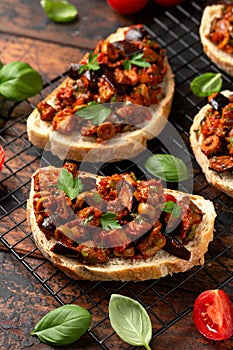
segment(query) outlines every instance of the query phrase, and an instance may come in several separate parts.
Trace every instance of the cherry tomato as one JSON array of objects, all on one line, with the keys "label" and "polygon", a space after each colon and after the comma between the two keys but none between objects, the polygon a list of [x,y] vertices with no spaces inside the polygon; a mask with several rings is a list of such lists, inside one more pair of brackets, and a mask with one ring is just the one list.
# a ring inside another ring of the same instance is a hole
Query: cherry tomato
[{"label": "cherry tomato", "polygon": [[206,337],[213,340],[222,340],[230,338],[233,334],[233,308],[230,300],[226,294],[223,290],[206,290],[198,296],[194,303],[193,314],[193,319],[196,326],[200,333]]},{"label": "cherry tomato", "polygon": [[1,171],[4,164],[5,158],[5,156],[4,151],[2,146],[0,144],[0,169]]},{"label": "cherry tomato", "polygon": [[122,14],[133,14],[137,12],[138,12],[144,8],[148,1],[149,0],[107,0],[108,3],[113,9]]},{"label": "cherry tomato", "polygon": [[184,0],[154,0],[154,2],[162,6],[174,6],[179,4]]}]

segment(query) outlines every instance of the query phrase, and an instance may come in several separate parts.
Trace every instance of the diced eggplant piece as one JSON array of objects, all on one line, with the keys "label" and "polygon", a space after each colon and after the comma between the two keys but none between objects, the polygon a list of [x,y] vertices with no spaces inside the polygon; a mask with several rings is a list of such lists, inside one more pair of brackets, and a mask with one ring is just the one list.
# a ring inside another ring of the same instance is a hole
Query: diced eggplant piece
[{"label": "diced eggplant piece", "polygon": [[217,95],[209,99],[209,103],[212,107],[215,110],[221,112],[221,111],[224,107],[230,103],[230,101],[227,97],[220,93],[217,94]]},{"label": "diced eggplant piece", "polygon": [[51,249],[51,250],[53,253],[65,256],[72,258],[78,258],[80,255],[80,253],[76,250],[72,248],[67,246],[64,244],[60,242],[57,242]]},{"label": "diced eggplant piece", "polygon": [[173,238],[170,234],[164,233],[163,234],[165,235],[166,239],[166,243],[164,247],[162,248],[171,254],[179,258],[187,261],[190,259],[191,255],[190,251],[181,243],[174,237]]}]

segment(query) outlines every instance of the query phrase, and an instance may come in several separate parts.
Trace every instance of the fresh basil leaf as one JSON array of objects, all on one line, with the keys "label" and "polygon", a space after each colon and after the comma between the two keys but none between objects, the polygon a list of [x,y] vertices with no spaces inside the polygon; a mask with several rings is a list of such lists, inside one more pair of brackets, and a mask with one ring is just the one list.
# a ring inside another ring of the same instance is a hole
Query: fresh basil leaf
[{"label": "fresh basil leaf", "polygon": [[76,7],[67,1],[62,0],[58,1],[46,0],[41,0],[40,2],[45,12],[50,19],[55,22],[69,22],[75,19],[78,13],[78,11]]},{"label": "fresh basil leaf", "polygon": [[188,170],[185,164],[181,159],[171,155],[165,154],[155,154],[147,159],[144,165],[147,170],[152,174],[157,177],[169,182],[177,182],[182,181],[188,179]]},{"label": "fresh basil leaf", "polygon": [[190,85],[191,90],[195,96],[200,97],[207,97],[211,95],[213,93],[218,92],[221,90],[222,86],[222,77],[220,73],[213,73],[209,72],[195,78],[193,80]]},{"label": "fresh basil leaf", "polygon": [[81,74],[86,70],[90,71],[92,70],[96,70],[100,69],[100,66],[98,62],[98,54],[95,54],[89,53],[88,59],[88,63],[84,65],[79,68],[79,74]]},{"label": "fresh basil leaf", "polygon": [[74,305],[65,305],[51,311],[42,318],[36,325],[34,329],[31,333],[31,335],[35,335],[39,338],[41,342],[52,345],[57,346],[62,346],[70,344],[74,342],[80,338],[87,330],[91,324],[92,318],[91,314],[85,309],[77,305]]},{"label": "fresh basil leaf", "polygon": [[12,62],[5,65],[0,69],[0,94],[7,99],[14,101],[21,101],[25,99],[35,95],[40,92],[43,86],[43,82],[41,77],[39,73],[32,68],[29,64],[22,62]]},{"label": "fresh basil leaf", "polygon": [[121,226],[118,222],[115,214],[114,213],[106,212],[100,216],[100,221],[103,229],[107,230],[112,229],[121,228]]},{"label": "fresh basil leaf", "polygon": [[230,143],[233,147],[233,137],[228,138],[230,139]]},{"label": "fresh basil leaf", "polygon": [[66,169],[62,168],[59,175],[58,179],[57,188],[64,191],[71,200],[75,199],[78,195],[83,189],[83,185],[80,179],[81,178],[75,177],[77,178],[73,178],[73,175]]},{"label": "fresh basil leaf", "polygon": [[82,118],[87,120],[91,120],[92,124],[97,125],[99,125],[104,122],[111,112],[111,109],[106,107],[101,104],[93,104],[78,110],[76,113],[79,117],[83,117]]},{"label": "fresh basil leaf", "polygon": [[163,206],[162,211],[172,214],[175,217],[179,217],[181,213],[181,207],[179,206],[175,203],[171,201],[167,201],[169,202],[165,202]]},{"label": "fresh basil leaf", "polygon": [[147,68],[151,66],[151,64],[144,59],[143,53],[133,54],[132,56],[129,60],[125,60],[123,63],[126,70],[132,69],[131,68],[131,64],[133,64],[140,67],[145,68]]},{"label": "fresh basil leaf", "polygon": [[120,295],[112,294],[110,299],[109,306],[109,316],[111,325],[120,338],[127,343],[131,345],[138,346],[144,346],[148,350],[150,349],[149,343],[152,337],[152,327],[150,319],[146,311],[139,302],[127,297]]},{"label": "fresh basil leaf", "polygon": [[131,62],[128,60],[124,61],[123,63],[125,70],[130,70],[131,68]]}]

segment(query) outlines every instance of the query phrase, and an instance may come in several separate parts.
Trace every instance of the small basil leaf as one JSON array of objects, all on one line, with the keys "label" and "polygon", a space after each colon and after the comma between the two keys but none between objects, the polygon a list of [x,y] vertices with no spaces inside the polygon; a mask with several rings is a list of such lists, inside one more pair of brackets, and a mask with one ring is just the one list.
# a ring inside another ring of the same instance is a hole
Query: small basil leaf
[{"label": "small basil leaf", "polygon": [[145,68],[147,68],[151,66],[151,64],[145,60],[143,53],[137,53],[139,54],[134,54],[130,59],[123,62],[125,69],[127,70],[131,69],[131,64],[133,64],[140,67]]},{"label": "small basil leaf", "polygon": [[78,13],[78,11],[75,6],[71,4],[67,1],[62,0],[58,1],[41,0],[41,5],[44,9],[45,12],[50,19],[55,22],[69,22],[75,19]]},{"label": "small basil leaf", "polygon": [[171,155],[165,154],[155,154],[147,159],[144,165],[145,167],[151,174],[168,182],[177,182],[182,181],[188,179],[188,170],[185,164],[181,159]]},{"label": "small basil leaf", "polygon": [[112,294],[109,304],[109,316],[111,325],[120,338],[124,341],[131,345],[138,346],[143,346],[147,349],[150,349],[149,344],[152,337],[152,327],[150,319],[146,311],[141,304],[134,300],[130,298],[120,295]]},{"label": "small basil leaf", "polygon": [[82,74],[85,70],[94,71],[100,69],[100,66],[98,62],[98,54],[94,54],[90,53],[88,57],[88,63],[84,65],[79,68],[79,74]]},{"label": "small basil leaf", "polygon": [[82,182],[80,178],[76,177],[77,178],[73,178],[73,175],[66,169],[62,168],[59,175],[58,179],[57,188],[64,191],[68,197],[72,200],[76,198],[77,198],[78,194],[82,191],[84,187]]},{"label": "small basil leaf", "polygon": [[165,202],[163,207],[162,210],[163,211],[171,214],[175,217],[179,217],[181,213],[182,210],[180,206],[179,206],[175,203],[171,201],[167,201],[169,202]]},{"label": "small basil leaf", "polygon": [[34,329],[31,333],[31,335],[36,335],[42,343],[58,346],[62,346],[70,344],[77,340],[86,332],[90,325],[92,319],[91,315],[88,311],[81,307],[77,305],[65,305],[51,311],[42,318],[37,324]]},{"label": "small basil leaf", "polygon": [[121,226],[118,222],[117,220],[117,216],[115,214],[108,212],[106,212],[100,216],[100,221],[103,229],[105,230],[121,228]]},{"label": "small basil leaf", "polygon": [[39,73],[32,68],[29,64],[22,62],[13,62],[3,66],[0,71],[0,94],[7,99],[15,101],[21,101],[25,99],[35,95],[40,92],[43,86],[43,82],[41,77]]},{"label": "small basil leaf", "polygon": [[195,96],[200,97],[207,97],[211,95],[213,93],[218,92],[221,90],[222,86],[222,77],[220,73],[213,73],[209,72],[195,78],[193,80],[190,85],[191,90]]},{"label": "small basil leaf", "polygon": [[111,112],[111,109],[104,106],[100,104],[93,104],[79,110],[76,113],[78,116],[84,118],[82,119],[86,119],[91,120],[92,124],[97,125],[99,125],[104,122]]}]

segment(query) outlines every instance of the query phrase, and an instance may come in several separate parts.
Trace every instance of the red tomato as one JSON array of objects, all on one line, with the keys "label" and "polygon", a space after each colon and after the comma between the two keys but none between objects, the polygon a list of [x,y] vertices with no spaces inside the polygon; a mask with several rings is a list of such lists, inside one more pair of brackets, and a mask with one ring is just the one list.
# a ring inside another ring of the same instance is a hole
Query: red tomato
[{"label": "red tomato", "polygon": [[133,14],[137,12],[138,12],[144,8],[148,1],[149,0],[107,0],[108,3],[113,9],[122,14]]},{"label": "red tomato", "polygon": [[1,171],[4,164],[5,158],[5,156],[4,151],[2,146],[0,144],[0,169]]},{"label": "red tomato", "polygon": [[162,6],[174,6],[179,4],[184,0],[154,0],[154,2]]},{"label": "red tomato", "polygon": [[233,334],[233,308],[230,300],[226,294],[223,290],[206,290],[198,296],[194,304],[193,313],[193,319],[196,326],[200,333],[206,337],[213,340],[222,340],[230,338]]},{"label": "red tomato", "polygon": [[165,202],[169,202],[170,201],[176,203],[176,199],[173,195],[169,194],[165,194]]}]

